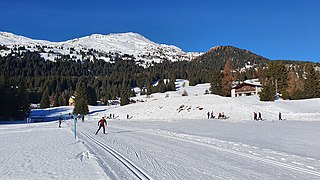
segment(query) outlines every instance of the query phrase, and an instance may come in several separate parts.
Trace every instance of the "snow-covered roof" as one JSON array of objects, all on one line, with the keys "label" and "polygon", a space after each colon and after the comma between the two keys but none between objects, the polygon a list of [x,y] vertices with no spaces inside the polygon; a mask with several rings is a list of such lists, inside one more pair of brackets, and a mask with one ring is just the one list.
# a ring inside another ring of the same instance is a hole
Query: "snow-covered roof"
[{"label": "snow-covered roof", "polygon": [[245,80],[244,83],[256,86],[262,86],[262,85],[259,80],[260,79],[247,79],[249,80]]},{"label": "snow-covered roof", "polygon": [[233,87],[233,89],[235,89],[243,87],[245,85],[253,86],[262,87],[262,85],[259,81],[259,79],[250,79],[246,80],[242,82],[241,82]]}]

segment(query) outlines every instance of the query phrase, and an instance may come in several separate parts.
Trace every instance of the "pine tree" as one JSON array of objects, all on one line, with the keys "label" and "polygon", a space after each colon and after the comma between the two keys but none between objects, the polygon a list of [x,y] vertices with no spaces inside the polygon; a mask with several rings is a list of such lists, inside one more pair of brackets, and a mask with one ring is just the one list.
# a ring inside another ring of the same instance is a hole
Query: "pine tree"
[{"label": "pine tree", "polygon": [[166,90],[166,86],[163,79],[160,79],[158,82],[157,89],[158,87],[158,92],[164,93]]},{"label": "pine tree", "polygon": [[149,78],[146,82],[146,92],[147,90],[146,94],[148,95],[151,95],[152,91],[152,88]]},{"label": "pine tree", "polygon": [[124,79],[121,86],[120,95],[120,105],[122,106],[126,105],[130,103],[129,95],[130,89],[129,84],[128,86],[126,82],[128,82]]},{"label": "pine tree", "polygon": [[275,90],[273,86],[269,85],[265,85],[260,93],[259,92],[260,97],[260,101],[274,101],[275,99]]},{"label": "pine tree", "polygon": [[52,94],[52,102],[53,100],[52,104],[54,104],[51,106],[56,107],[60,106],[58,98],[60,96],[58,94],[54,94],[53,96]]},{"label": "pine tree", "polygon": [[320,98],[320,74],[319,71],[316,80],[317,78],[316,90],[317,88],[316,94],[316,98]]},{"label": "pine tree", "polygon": [[216,94],[219,95],[223,94],[221,92],[221,73],[219,71],[215,71],[213,74],[211,83],[210,84],[210,90],[212,94]]},{"label": "pine tree", "polygon": [[6,106],[8,103],[8,92],[9,92],[6,84],[5,79],[4,77],[0,76],[0,93],[1,91],[0,96],[0,118],[6,117],[6,113],[5,108],[6,110]]},{"label": "pine tree", "polygon": [[96,105],[97,103],[97,96],[96,92],[93,87],[89,86],[88,86],[87,90],[88,104],[91,105]]},{"label": "pine tree", "polygon": [[40,103],[40,108],[44,109],[45,108],[49,108],[50,107],[50,103],[49,99],[48,90],[47,90],[43,93]]},{"label": "pine tree", "polygon": [[74,109],[74,113],[84,115],[88,114],[89,112],[87,101],[82,97],[78,97],[77,96],[76,101]]},{"label": "pine tree", "polygon": [[224,96],[230,96],[231,94],[232,83],[234,79],[233,74],[233,70],[232,66],[231,62],[232,63],[230,59],[228,60],[227,61],[223,71],[223,77],[221,81],[221,94]]},{"label": "pine tree", "polygon": [[287,94],[288,92],[289,99],[300,99],[302,97],[303,93],[303,88],[304,84],[303,80],[301,80],[297,74],[297,72],[295,70],[291,69],[288,74],[287,89]]},{"label": "pine tree", "polygon": [[86,84],[85,86],[84,82],[79,81],[76,88],[76,96],[74,112],[77,114],[86,115],[89,111],[88,106],[87,95]]},{"label": "pine tree", "polygon": [[126,105],[130,103],[128,92],[126,87],[125,82],[123,82],[120,94],[120,105],[122,106]]},{"label": "pine tree", "polygon": [[18,100],[17,117],[24,117],[26,112],[30,111],[29,110],[30,105],[29,101],[29,97],[26,88],[26,81],[24,80],[22,80],[18,87],[18,89],[17,96]]},{"label": "pine tree", "polygon": [[268,65],[268,69],[266,75],[267,75],[267,79],[271,80],[274,85],[277,86],[277,93],[279,93],[286,97],[287,89],[287,85],[288,73],[284,63],[276,61],[270,61]]},{"label": "pine tree", "polygon": [[312,98],[316,97],[317,91],[316,87],[317,87],[316,75],[313,64],[309,63],[307,63],[305,67],[306,78],[304,84],[305,97],[308,98]]},{"label": "pine tree", "polygon": [[78,96],[85,99],[86,100],[88,100],[87,93],[87,87],[85,83],[86,82],[84,82],[80,79],[77,84],[76,87],[76,94],[78,98]]},{"label": "pine tree", "polygon": [[182,96],[188,96],[188,94],[186,90],[184,90],[182,94]]}]

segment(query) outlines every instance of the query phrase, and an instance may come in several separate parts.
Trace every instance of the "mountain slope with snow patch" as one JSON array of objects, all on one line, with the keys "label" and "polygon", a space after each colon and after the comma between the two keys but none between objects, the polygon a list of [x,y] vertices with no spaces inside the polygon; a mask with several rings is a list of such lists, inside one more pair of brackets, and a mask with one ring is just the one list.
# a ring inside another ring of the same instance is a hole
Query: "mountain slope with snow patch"
[{"label": "mountain slope with snow patch", "polygon": [[[110,60],[110,57],[119,56],[124,56],[144,66],[146,66],[154,62],[159,63],[166,60],[173,61],[191,60],[202,53],[188,53],[175,46],[155,43],[141,35],[137,33],[121,33],[104,35],[100,34],[95,34],[62,42],[53,42],[42,40],[35,40],[25,37],[6,32],[0,32],[0,45],[6,46],[10,51],[20,49],[24,50],[37,51],[41,52],[41,56],[47,60],[51,60],[53,61],[62,56],[67,54],[72,60],[97,59]],[[9,54],[9,51],[3,48],[0,53],[0,55],[5,56]]]}]

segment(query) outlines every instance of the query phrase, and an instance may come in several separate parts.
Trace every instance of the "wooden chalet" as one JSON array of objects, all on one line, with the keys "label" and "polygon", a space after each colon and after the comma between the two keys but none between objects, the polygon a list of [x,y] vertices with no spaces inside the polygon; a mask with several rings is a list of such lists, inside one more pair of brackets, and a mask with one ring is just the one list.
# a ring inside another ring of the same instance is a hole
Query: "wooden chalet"
[{"label": "wooden chalet", "polygon": [[231,97],[248,96],[257,94],[262,90],[262,86],[258,80],[256,79],[252,79],[254,80],[247,80],[241,83],[240,83],[232,88],[231,93]]}]

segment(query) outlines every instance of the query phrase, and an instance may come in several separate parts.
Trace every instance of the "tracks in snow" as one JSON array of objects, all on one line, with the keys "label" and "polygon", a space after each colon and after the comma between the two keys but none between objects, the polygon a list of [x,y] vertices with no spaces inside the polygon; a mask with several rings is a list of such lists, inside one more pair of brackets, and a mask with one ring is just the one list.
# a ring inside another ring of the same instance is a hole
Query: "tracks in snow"
[{"label": "tracks in snow", "polygon": [[[248,145],[244,144],[224,141],[211,138],[207,137],[203,137],[194,135],[184,134],[175,133],[161,130],[139,129],[138,132],[154,135],[160,136],[190,143],[195,144],[200,146],[204,146],[219,151],[228,153],[261,162],[289,169],[296,172],[303,173],[314,176],[320,177],[320,172],[318,171],[320,167],[320,160],[312,159],[314,158],[301,157],[294,155],[279,152]],[[124,128],[117,127],[116,128],[122,129]]]},{"label": "tracks in snow", "polygon": [[[297,172],[304,173],[315,176],[320,177],[320,172],[313,170],[308,169],[304,167],[300,167],[297,165],[304,165],[299,163],[292,161],[292,164],[277,161],[274,157],[265,155],[264,157],[260,156],[259,155],[254,153],[250,154],[251,151],[247,152],[241,152],[239,148],[231,148],[227,146],[223,146],[218,144],[212,143],[210,141],[211,138],[197,136],[168,132],[164,131],[154,132],[147,130],[143,130],[139,132],[141,132],[154,135],[158,135],[169,138],[175,139],[181,141],[188,142],[194,144],[203,146],[220,151],[225,152],[236,155],[251,159],[265,163],[266,163],[290,169]],[[240,145],[232,142],[221,141],[220,139],[221,142],[229,144],[236,144],[237,146]],[[252,147],[256,149],[259,147]],[[243,146],[247,146],[249,145],[245,145]],[[311,166],[306,166],[309,167]]]},{"label": "tracks in snow", "polygon": [[96,144],[106,151],[110,154],[120,162],[132,172],[134,176],[141,180],[152,180],[152,178],[146,173],[136,165],[128,159],[118,152],[112,148],[94,137],[89,134],[84,132],[83,135],[94,143]]}]

